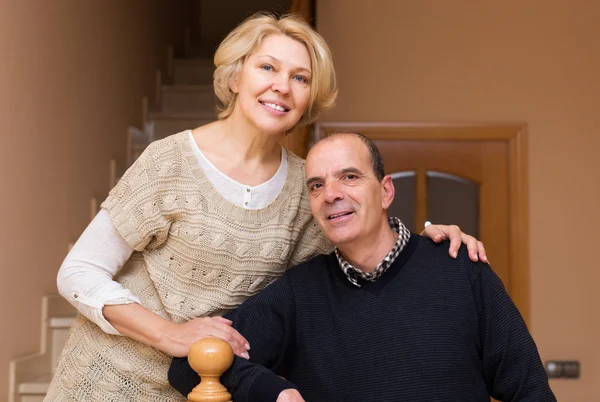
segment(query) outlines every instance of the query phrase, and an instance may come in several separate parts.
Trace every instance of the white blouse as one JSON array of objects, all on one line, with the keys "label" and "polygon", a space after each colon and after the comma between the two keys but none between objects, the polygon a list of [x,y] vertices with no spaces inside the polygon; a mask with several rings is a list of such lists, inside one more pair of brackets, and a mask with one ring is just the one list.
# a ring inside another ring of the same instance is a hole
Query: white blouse
[{"label": "white blouse", "polygon": [[259,185],[253,187],[244,185],[234,180],[220,171],[206,158],[197,145],[192,135],[192,131],[189,131],[189,138],[191,146],[198,159],[206,177],[207,177],[215,189],[226,199],[237,206],[249,209],[260,209],[265,207],[274,201],[283,188],[286,179],[288,167],[287,156],[287,150],[282,147],[282,155],[280,167],[273,177],[267,181]]}]

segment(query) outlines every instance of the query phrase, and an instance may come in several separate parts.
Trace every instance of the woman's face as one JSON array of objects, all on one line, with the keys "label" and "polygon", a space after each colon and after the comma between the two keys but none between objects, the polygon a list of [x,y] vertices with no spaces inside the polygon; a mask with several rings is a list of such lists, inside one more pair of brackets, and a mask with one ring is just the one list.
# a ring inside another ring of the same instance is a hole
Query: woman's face
[{"label": "woman's face", "polygon": [[240,72],[231,87],[232,91],[238,94],[232,115],[245,120],[262,132],[270,135],[279,134],[287,131],[296,125],[306,110],[310,99],[311,75],[311,60],[307,49],[305,45],[283,34],[273,34],[264,38],[259,49],[248,57],[244,63]]}]

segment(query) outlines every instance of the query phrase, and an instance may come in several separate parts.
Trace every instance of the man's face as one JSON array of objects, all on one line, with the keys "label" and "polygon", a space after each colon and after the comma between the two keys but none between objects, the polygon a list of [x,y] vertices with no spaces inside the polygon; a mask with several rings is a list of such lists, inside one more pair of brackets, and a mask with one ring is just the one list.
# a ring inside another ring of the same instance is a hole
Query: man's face
[{"label": "man's face", "polygon": [[[327,238],[337,247],[363,239],[367,239],[380,231],[383,225],[387,225],[387,216],[386,211],[393,198],[393,186],[388,175],[382,182],[378,181],[373,171],[370,152],[360,138],[352,135],[339,135],[319,143],[309,152],[306,162],[306,173],[310,204],[313,215]],[[391,185],[391,199],[389,193]]]}]

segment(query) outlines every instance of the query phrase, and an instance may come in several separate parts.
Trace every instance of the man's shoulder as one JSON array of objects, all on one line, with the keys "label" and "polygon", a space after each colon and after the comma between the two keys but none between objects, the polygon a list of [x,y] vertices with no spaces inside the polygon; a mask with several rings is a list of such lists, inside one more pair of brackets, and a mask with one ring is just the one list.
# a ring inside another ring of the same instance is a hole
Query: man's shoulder
[{"label": "man's shoulder", "polygon": [[447,240],[437,243],[426,237],[422,237],[417,252],[419,258],[426,262],[426,265],[434,267],[441,268],[441,272],[437,271],[438,274],[452,274],[450,275],[460,274],[465,276],[471,286],[476,282],[481,273],[491,269],[488,264],[481,262],[474,262],[470,260],[466,245],[462,244],[459,249],[456,258],[452,258],[449,253],[450,242]]}]

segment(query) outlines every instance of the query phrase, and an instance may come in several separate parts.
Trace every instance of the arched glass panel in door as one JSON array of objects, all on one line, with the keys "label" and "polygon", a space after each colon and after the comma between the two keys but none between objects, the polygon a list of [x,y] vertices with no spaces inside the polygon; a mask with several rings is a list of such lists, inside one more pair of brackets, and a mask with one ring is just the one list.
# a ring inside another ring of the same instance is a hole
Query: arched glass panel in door
[{"label": "arched glass panel in door", "polygon": [[448,224],[455,224],[459,226],[463,232],[468,233],[480,239],[479,228],[479,185],[464,178],[446,173],[434,171],[426,171],[427,183],[427,219],[433,223]]},{"label": "arched glass panel in door", "polygon": [[[391,173],[395,189],[395,197],[388,211],[389,216],[398,216],[411,231],[419,233],[423,230],[422,225],[425,219],[434,223],[445,224],[455,224],[461,227],[462,231],[479,238],[479,185],[464,178],[443,172],[418,170]],[[420,206],[417,194],[421,194]],[[418,191],[417,186],[425,187]]]}]

